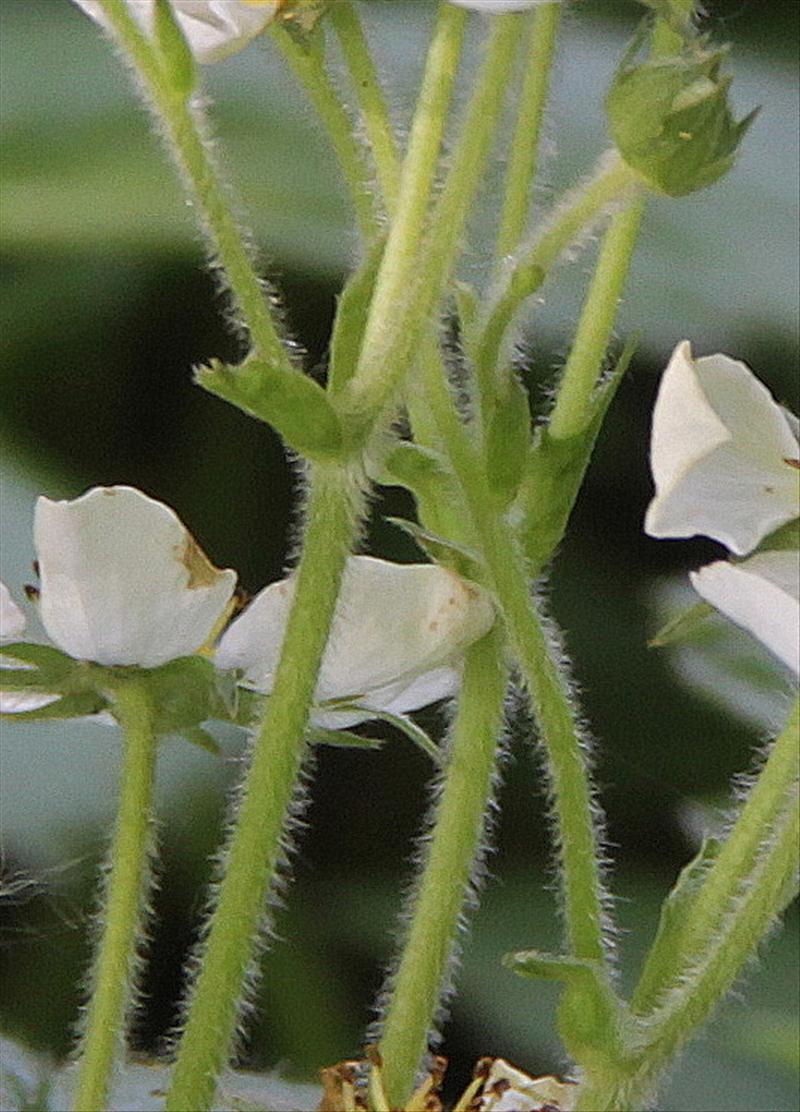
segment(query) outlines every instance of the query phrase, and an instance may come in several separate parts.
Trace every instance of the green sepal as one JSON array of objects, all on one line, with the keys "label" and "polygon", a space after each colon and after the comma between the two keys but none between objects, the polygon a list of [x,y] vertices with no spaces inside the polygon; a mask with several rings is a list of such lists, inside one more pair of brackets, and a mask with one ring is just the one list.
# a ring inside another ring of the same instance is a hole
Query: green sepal
[{"label": "green sepal", "polygon": [[377,274],[382,261],[385,247],[385,236],[372,245],[363,261],[345,286],[339,298],[330,347],[328,383],[331,394],[339,394],[355,372],[359,360]]},{"label": "green sepal", "polygon": [[515,497],[524,473],[531,441],[531,420],[527,391],[513,372],[509,371],[507,379],[497,397],[486,434],[485,453],[487,476],[491,487],[506,506]]},{"label": "green sepal", "polygon": [[[423,524],[435,534],[440,535],[463,527],[463,517],[454,510],[461,506],[462,496],[455,477],[447,464],[436,451],[409,441],[403,441],[390,451],[384,463],[383,485],[402,485],[413,493],[417,504],[418,515]],[[466,539],[458,533],[458,540]]]},{"label": "green sepal", "polygon": [[685,609],[665,624],[648,642],[648,648],[660,648],[679,643],[689,640],[704,628],[707,621],[715,612],[715,608],[707,602],[698,602]]},{"label": "green sepal", "polygon": [[[179,734],[186,737],[204,722],[213,719],[228,720],[229,712],[218,690],[214,665],[210,659],[202,656],[191,656],[177,659],[155,669],[136,669],[136,681],[145,687],[155,711],[154,730],[159,735]],[[120,682],[120,677],[112,675],[109,687],[113,698],[113,684]],[[196,743],[196,739],[188,738]]]},{"label": "green sepal", "polygon": [[748,557],[757,553],[773,551],[800,551],[800,518],[797,518],[779,527],[762,540],[754,551],[750,553]]},{"label": "green sepal", "polygon": [[681,958],[685,959],[691,955],[682,954],[682,940],[685,927],[691,916],[691,908],[702,884],[709,867],[717,856],[722,844],[718,838],[706,838],[703,842],[698,854],[680,873],[675,885],[664,901],[655,939],[649,951],[631,1002],[633,1013],[642,1014],[657,1006],[660,997],[674,982],[675,970],[681,968]]},{"label": "green sepal", "polygon": [[624,160],[656,190],[672,196],[681,196],[710,185],[724,175],[731,166],[740,142],[755,117],[757,110],[738,122],[734,120],[729,105],[728,94],[731,78],[720,73],[727,49],[706,50],[697,45],[676,56],[651,58],[632,66],[631,59],[643,39],[638,34],[617,73],[605,101],[611,134]]},{"label": "green sepal", "polygon": [[220,747],[210,733],[200,726],[196,726],[182,729],[179,735],[187,741],[208,752],[215,757],[219,757],[222,753]]},{"label": "green sepal", "polygon": [[340,730],[326,729],[319,727],[309,727],[306,731],[306,739],[309,744],[318,745],[324,745],[342,748],[355,748],[372,750],[380,748],[384,744],[382,740],[362,736],[347,730]]},{"label": "green sepal", "polygon": [[611,373],[602,383],[596,393],[587,425],[581,432],[571,437],[555,439],[544,426],[536,431],[520,490],[519,501],[524,516],[519,528],[525,551],[536,574],[548,562],[562,537],[580,488],[606,414],[638,345],[639,337],[635,335],[629,338]]},{"label": "green sepal", "polygon": [[197,86],[198,76],[196,61],[176,17],[171,3],[167,0],[156,0],[154,15],[153,37],[166,69],[172,89],[183,100],[187,100]]},{"label": "green sepal", "polygon": [[18,721],[68,719],[92,716],[111,709],[108,701],[99,692],[85,691],[64,695],[55,701],[36,709],[1,714],[2,718],[7,721]]},{"label": "green sepal", "polygon": [[404,734],[410,740],[437,765],[443,764],[443,754],[437,745],[423,729],[405,715],[392,713],[365,707],[360,705],[356,702],[348,702],[344,700],[337,700],[320,705],[319,710],[329,710],[333,709],[346,713],[356,713],[368,715],[369,720],[385,722]]},{"label": "green sepal", "polygon": [[454,571],[461,576],[481,584],[485,580],[484,566],[478,554],[470,549],[441,537],[410,520],[391,516],[387,516],[384,520],[402,530],[411,537],[433,562]]},{"label": "green sepal", "polygon": [[523,977],[563,982],[565,989],[559,1009],[559,1031],[566,1047],[580,1065],[586,1068],[607,1066],[609,1061],[620,1062],[625,1058],[625,1015],[623,1006],[614,993],[606,973],[598,962],[531,950],[506,954],[502,962],[514,972]]},{"label": "green sepal", "polygon": [[292,448],[307,458],[328,461],[341,458],[343,451],[343,433],[339,418],[324,390],[317,382],[300,372],[291,372],[251,356],[241,366],[231,367],[217,360],[195,369],[195,381],[206,390],[238,407],[248,414],[273,426]]},{"label": "green sepal", "polygon": [[[37,675],[36,683],[45,686],[62,683],[76,668],[76,660],[52,646],[25,642],[5,643],[0,650],[0,657],[33,666],[27,669],[18,670],[29,676]],[[11,676],[17,674],[17,670],[2,668],[0,672],[0,689],[13,689],[9,683]]]}]

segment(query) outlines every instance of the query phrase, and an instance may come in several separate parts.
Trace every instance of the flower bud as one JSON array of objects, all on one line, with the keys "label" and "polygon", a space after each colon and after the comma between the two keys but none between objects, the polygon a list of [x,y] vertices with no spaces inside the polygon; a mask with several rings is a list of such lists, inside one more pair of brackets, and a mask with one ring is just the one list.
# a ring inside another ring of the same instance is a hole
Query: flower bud
[{"label": "flower bud", "polygon": [[733,117],[727,100],[731,77],[720,72],[727,48],[710,51],[695,47],[680,56],[652,58],[636,65],[630,65],[631,54],[624,60],[613,82],[606,101],[611,134],[624,160],[656,190],[674,196],[681,196],[710,185],[725,174],[732,164],[740,141],[756,115],[758,108],[737,124]]}]

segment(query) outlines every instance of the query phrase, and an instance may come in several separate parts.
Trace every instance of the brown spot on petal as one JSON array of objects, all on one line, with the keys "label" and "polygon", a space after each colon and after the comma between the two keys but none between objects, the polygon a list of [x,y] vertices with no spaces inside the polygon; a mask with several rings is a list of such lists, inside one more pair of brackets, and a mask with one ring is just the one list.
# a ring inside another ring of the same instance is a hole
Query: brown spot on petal
[{"label": "brown spot on petal", "polygon": [[25,584],[23,587],[23,591],[28,599],[33,602],[37,602],[40,597],[40,591],[38,587],[30,584]]},{"label": "brown spot on petal", "polygon": [[186,569],[188,573],[187,588],[196,589],[212,586],[217,580],[220,573],[211,563],[190,534],[186,533],[183,545],[176,546],[179,561]]},{"label": "brown spot on petal", "polygon": [[800,459],[788,458],[784,458],[783,462],[789,466],[795,469],[800,470]]}]

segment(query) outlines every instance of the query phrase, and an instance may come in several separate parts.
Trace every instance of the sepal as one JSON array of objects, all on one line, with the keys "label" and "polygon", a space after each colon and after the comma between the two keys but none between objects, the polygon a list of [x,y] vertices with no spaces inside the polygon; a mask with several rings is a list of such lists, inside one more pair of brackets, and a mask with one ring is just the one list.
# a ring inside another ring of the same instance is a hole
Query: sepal
[{"label": "sepal", "polygon": [[[331,709],[347,714],[368,712],[369,719],[387,723],[403,734],[437,765],[441,766],[443,762],[443,754],[439,747],[424,730],[420,727],[408,716],[365,707],[354,701],[338,700],[321,704],[319,709],[327,711]],[[368,746],[376,747],[381,742],[367,741]],[[363,744],[366,739],[359,739]]]},{"label": "sepal", "polygon": [[206,390],[238,407],[249,415],[273,426],[292,448],[304,456],[324,462],[339,459],[343,450],[343,433],[339,418],[324,390],[317,382],[300,372],[291,372],[254,357],[249,357],[242,365],[233,367],[216,360],[195,370],[195,381]]},{"label": "sepal", "polygon": [[430,531],[410,520],[387,515],[384,520],[400,529],[412,538],[433,562],[454,571],[464,578],[481,584],[485,579],[485,568],[478,553],[468,547],[457,544]]},{"label": "sepal", "polygon": [[509,372],[505,383],[495,403],[487,431],[485,452],[487,475],[492,490],[498,495],[504,506],[509,504],[516,495],[523,477],[531,440],[531,422],[528,395],[523,385],[513,373]]},{"label": "sepal", "polygon": [[705,628],[706,622],[716,611],[710,603],[700,602],[686,608],[666,623],[648,642],[648,648],[660,648],[690,640]]}]

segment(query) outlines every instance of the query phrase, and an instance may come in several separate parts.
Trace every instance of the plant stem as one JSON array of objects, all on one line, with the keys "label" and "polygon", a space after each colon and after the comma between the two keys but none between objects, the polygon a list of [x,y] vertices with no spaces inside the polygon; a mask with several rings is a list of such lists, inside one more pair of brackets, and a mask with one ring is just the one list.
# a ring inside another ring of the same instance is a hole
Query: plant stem
[{"label": "plant stem", "polygon": [[530,205],[531,189],[536,176],[543,118],[549,90],[551,73],[561,12],[560,3],[546,3],[537,7],[530,16],[530,35],[528,45],[528,59],[521,91],[514,137],[510,149],[504,203],[497,243],[497,256],[501,259],[516,249],[524,232]]},{"label": "plant stem", "polygon": [[[416,355],[420,334],[431,322],[457,254],[467,215],[481,177],[502,106],[518,38],[518,26],[515,16],[499,16],[494,19],[489,46],[477,80],[445,185],[432,217],[430,231],[421,246],[419,236],[412,252],[404,252],[402,281],[391,283],[391,298],[381,287],[381,276],[374,296],[359,368],[348,386],[354,411],[372,414],[382,411],[397,389],[398,381]],[[402,212],[402,195],[387,248],[388,252]],[[410,165],[411,149],[402,169],[404,181]],[[395,353],[395,363],[387,357],[390,351]],[[461,42],[463,20],[459,25]]]},{"label": "plant stem", "polygon": [[124,733],[124,760],[121,778],[119,805],[110,856],[110,866],[102,912],[100,940],[92,979],[93,989],[87,1009],[73,1106],[77,1112],[100,1112],[107,1104],[115,1059],[123,1043],[126,1013],[133,994],[131,982],[135,971],[138,945],[142,933],[148,886],[148,862],[152,824],[152,798],[155,773],[157,740],[153,728],[153,712],[146,689],[133,681],[118,683],[113,692],[115,711]]},{"label": "plant stem", "polygon": [[362,236],[366,241],[374,237],[378,226],[372,192],[371,172],[365,157],[365,153],[354,132],[353,122],[341,102],[325,68],[321,41],[301,46],[285,28],[279,26],[273,34],[273,38],[296,76],[303,86],[326,128],[348,186]]},{"label": "plant stem", "polygon": [[481,462],[457,414],[446,383],[432,372],[426,376],[426,395],[470,511],[483,556],[486,563],[514,652],[522,669],[548,756],[563,869],[562,879],[569,948],[576,957],[605,961],[604,925],[606,917],[597,843],[597,805],[593,798],[587,765],[573,707],[558,667],[550,653],[542,621],[531,598],[525,564],[507,521],[495,510]]},{"label": "plant stem", "polygon": [[698,956],[718,934],[721,923],[741,894],[765,841],[786,806],[787,797],[795,789],[800,769],[800,752],[798,748],[798,730],[800,726],[800,700],[794,707],[785,728],[774,743],[768,759],[741,808],[738,817],[706,875],[692,903],[681,937],[681,950],[670,967],[659,966],[657,980],[647,976],[647,966],[631,1000],[634,1012],[643,1014],[653,1008],[667,989],[686,977],[686,968],[694,965]]},{"label": "plant stem", "polygon": [[352,477],[336,465],[319,465],[313,469],[303,550],[297,573],[297,585],[273,689],[253,747],[252,758],[226,853],[225,875],[218,888],[217,902],[194,988],[166,1107],[171,1112],[205,1112],[214,1097],[217,1074],[227,1058],[240,1014],[248,973],[252,968],[265,910],[266,896],[279,862],[296,784],[305,749],[304,732],[345,566],[364,498]]},{"label": "plant stem", "polygon": [[338,0],[330,9],[329,17],[339,40],[359,103],[375,164],[380,189],[390,215],[396,210],[400,186],[400,164],[388,109],[359,16],[351,0]]},{"label": "plant stem", "polygon": [[158,56],[131,14],[125,0],[100,0],[101,6],[122,48],[137,74],[168,140],[168,145],[196,201],[201,218],[212,244],[215,261],[225,272],[232,294],[258,353],[278,366],[291,371],[290,360],[271,312],[264,285],[255,272],[248,248],[230,209],[230,199],[220,180],[209,147],[204,138],[202,118],[198,107],[176,92]]},{"label": "plant stem", "polygon": [[462,918],[465,900],[473,882],[493,786],[497,742],[503,719],[503,703],[507,679],[500,631],[496,629],[467,651],[464,676],[445,777],[442,783],[420,880],[413,896],[409,922],[399,966],[389,985],[390,996],[379,1047],[384,1064],[383,1079],[392,1109],[404,1106],[425,1053]]},{"label": "plant stem", "polygon": [[597,263],[583,308],[569,356],[560,381],[556,400],[548,426],[549,434],[556,439],[565,439],[583,432],[591,418],[593,397],[613,329],[614,323],[635,248],[645,206],[645,196],[640,196],[621,212],[613,217],[603,239]]},{"label": "plant stem", "polygon": [[585,183],[568,193],[555,208],[550,218],[531,243],[522,246],[508,265],[490,293],[484,325],[477,345],[476,360],[479,383],[488,382],[495,373],[504,336],[522,302],[542,285],[549,271],[567,249],[615,204],[639,188],[636,177],[615,152],[608,152],[601,160],[593,176]]}]

